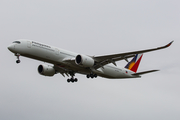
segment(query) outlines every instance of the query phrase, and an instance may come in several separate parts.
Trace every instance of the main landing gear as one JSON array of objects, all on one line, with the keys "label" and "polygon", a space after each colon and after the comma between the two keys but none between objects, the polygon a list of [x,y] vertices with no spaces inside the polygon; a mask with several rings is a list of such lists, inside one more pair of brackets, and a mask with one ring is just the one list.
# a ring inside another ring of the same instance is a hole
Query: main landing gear
[{"label": "main landing gear", "polygon": [[72,83],[79,81],[78,80],[77,78],[73,79],[75,78],[69,78],[71,79],[67,79],[68,84],[69,82],[73,82]]},{"label": "main landing gear", "polygon": [[17,64],[21,62],[19,58],[20,56],[20,54],[16,54],[14,55],[18,57],[17,58],[16,62]]},{"label": "main landing gear", "polygon": [[72,72],[68,73],[72,76],[71,77],[70,79],[67,79],[68,84],[70,82],[72,82],[73,83],[78,81],[78,79],[73,77],[76,75]]},{"label": "main landing gear", "polygon": [[97,78],[97,74],[96,74],[90,73],[92,74],[87,74],[87,76],[85,77],[90,78]]}]

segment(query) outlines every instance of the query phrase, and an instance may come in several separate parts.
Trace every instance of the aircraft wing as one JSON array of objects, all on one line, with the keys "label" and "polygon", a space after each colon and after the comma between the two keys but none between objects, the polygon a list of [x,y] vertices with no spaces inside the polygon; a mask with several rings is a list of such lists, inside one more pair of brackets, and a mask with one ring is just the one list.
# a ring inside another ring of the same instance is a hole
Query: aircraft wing
[{"label": "aircraft wing", "polygon": [[75,64],[75,58],[73,57],[68,58],[63,59],[62,63],[63,62],[68,63]]},{"label": "aircraft wing", "polygon": [[133,57],[137,54],[149,52],[158,50],[166,48],[170,46],[173,42],[172,40],[170,43],[164,46],[159,47],[150,49],[136,51],[123,53],[110,55],[98,56],[94,56],[93,59],[97,62],[95,66],[93,67],[96,69],[100,68],[101,67],[102,67],[107,64],[112,63],[115,65],[116,65],[115,61],[117,61],[125,59],[127,61],[128,61],[127,58]]},{"label": "aircraft wing", "polygon": [[69,71],[63,67],[58,65],[54,65],[54,69],[60,73],[64,78],[65,76],[65,75],[69,77]]}]

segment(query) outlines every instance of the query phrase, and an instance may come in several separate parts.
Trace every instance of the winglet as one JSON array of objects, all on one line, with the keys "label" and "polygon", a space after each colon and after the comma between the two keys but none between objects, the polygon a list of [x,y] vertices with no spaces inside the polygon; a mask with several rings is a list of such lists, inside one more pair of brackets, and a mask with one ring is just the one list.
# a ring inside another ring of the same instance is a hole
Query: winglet
[{"label": "winglet", "polygon": [[171,41],[170,43],[162,47],[157,48],[159,49],[166,48],[170,46],[171,46],[171,44],[175,41]]},{"label": "winglet", "polygon": [[175,41],[171,41],[170,43],[165,46],[168,47]]}]

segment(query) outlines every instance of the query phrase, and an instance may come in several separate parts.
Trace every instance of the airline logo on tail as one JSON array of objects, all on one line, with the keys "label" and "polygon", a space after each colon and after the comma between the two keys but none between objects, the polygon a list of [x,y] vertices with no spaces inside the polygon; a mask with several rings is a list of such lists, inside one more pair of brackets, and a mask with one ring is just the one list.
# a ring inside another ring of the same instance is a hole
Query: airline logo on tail
[{"label": "airline logo on tail", "polygon": [[136,73],[139,65],[142,58],[143,54],[136,54],[136,56],[124,67]]}]

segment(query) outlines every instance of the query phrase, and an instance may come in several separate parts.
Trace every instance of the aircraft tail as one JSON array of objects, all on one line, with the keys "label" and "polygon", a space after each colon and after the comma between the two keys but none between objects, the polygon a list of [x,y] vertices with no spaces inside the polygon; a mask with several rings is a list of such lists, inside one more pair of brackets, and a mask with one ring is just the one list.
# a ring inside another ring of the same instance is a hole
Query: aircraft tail
[{"label": "aircraft tail", "polygon": [[143,55],[144,54],[136,54],[135,57],[124,67],[136,73],[138,68]]}]

